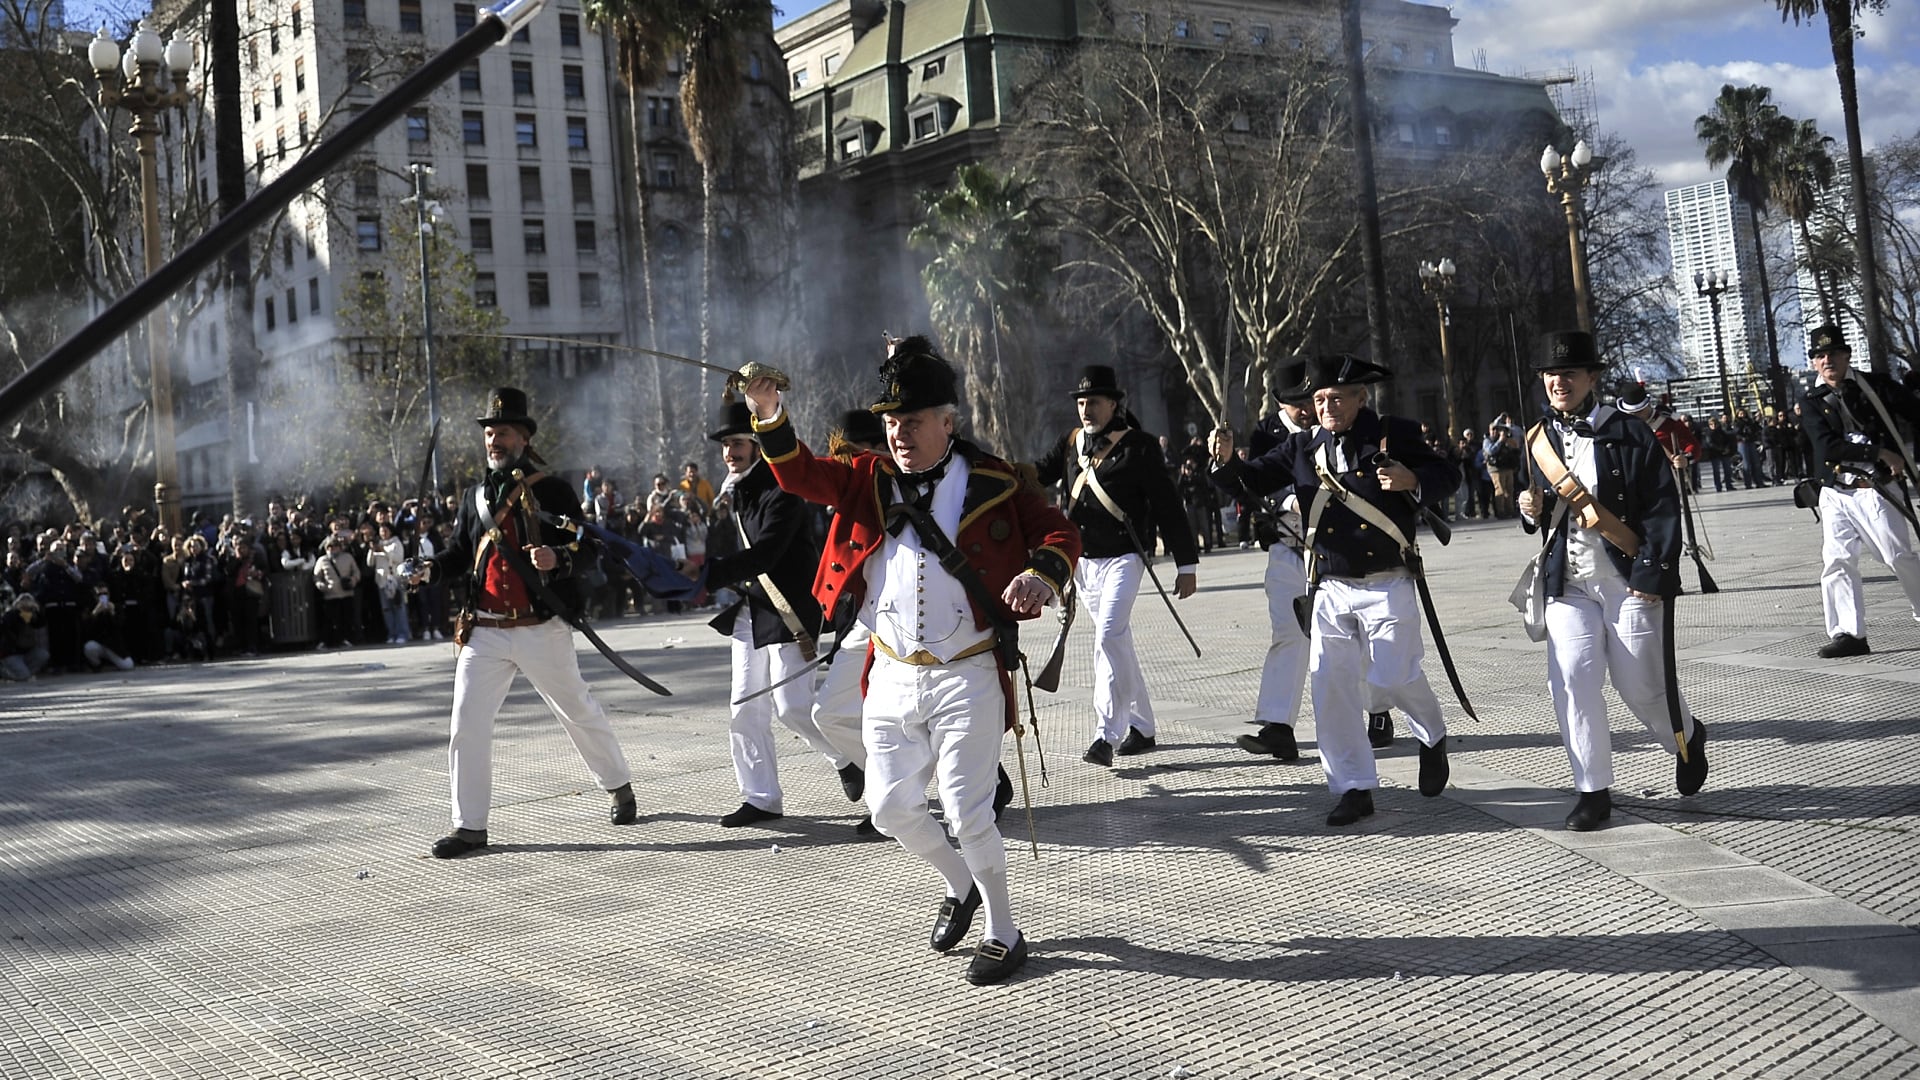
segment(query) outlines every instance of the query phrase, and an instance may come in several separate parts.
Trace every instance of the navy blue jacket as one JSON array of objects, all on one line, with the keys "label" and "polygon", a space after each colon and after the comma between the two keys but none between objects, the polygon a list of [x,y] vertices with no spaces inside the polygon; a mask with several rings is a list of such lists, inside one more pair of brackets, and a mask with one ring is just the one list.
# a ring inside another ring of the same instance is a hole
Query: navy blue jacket
[{"label": "navy blue jacket", "polygon": [[822,617],[820,605],[812,599],[812,586],[822,552],[812,533],[812,515],[805,500],[781,489],[765,461],[758,462],[728,490],[735,518],[720,526],[730,531],[743,529],[749,544],[724,555],[710,556],[706,563],[708,588],[732,587],[743,597],[720,612],[709,624],[722,634],[732,634],[743,607],[752,624],[752,641],[758,648],[797,640],[757,578],[766,574],[790,606],[807,634],[818,636]]},{"label": "navy blue jacket", "polygon": [[[1641,538],[1638,554],[1632,558],[1604,539],[1601,548],[1632,589],[1670,599],[1680,593],[1681,507],[1671,465],[1648,424],[1611,409],[1606,418],[1595,430],[1593,452],[1597,469],[1597,490],[1591,491],[1597,502],[1611,512]],[[1564,522],[1550,534],[1544,566],[1546,596],[1563,596],[1567,571],[1567,530]],[[1551,521],[1560,500],[1547,483],[1529,449],[1524,448],[1531,487],[1545,497],[1537,510],[1539,522]],[[1565,446],[1554,423],[1547,423],[1548,440],[1565,463]],[[1538,527],[1522,518],[1523,529],[1532,534]]]},{"label": "navy blue jacket", "polygon": [[[1199,543],[1187,523],[1183,504],[1156,437],[1137,428],[1129,428],[1095,470],[1103,488],[1130,520],[1148,556],[1155,550],[1156,536],[1165,543],[1177,566],[1191,566],[1199,561]],[[1135,546],[1124,525],[1104,508],[1089,483],[1065,512],[1082,533],[1083,557],[1112,558],[1135,553]],[[1035,465],[1039,483],[1044,487],[1060,484],[1069,493],[1082,472],[1078,453],[1084,434],[1079,431],[1058,440]]]},{"label": "navy blue jacket", "polygon": [[[1395,417],[1382,417],[1363,407],[1349,433],[1358,446],[1348,457],[1359,466],[1337,477],[1345,488],[1381,508],[1407,538],[1413,538],[1418,515],[1412,501],[1399,492],[1381,492],[1370,457],[1381,448],[1417,475],[1421,500],[1430,505],[1440,503],[1460,485],[1460,471],[1426,445],[1417,422]],[[1282,498],[1290,491],[1297,499],[1303,520],[1321,486],[1313,464],[1320,448],[1335,439],[1333,432],[1317,427],[1290,435],[1266,453],[1245,462],[1231,461],[1219,469],[1254,493]],[[1356,577],[1405,566],[1402,551],[1379,531],[1335,498],[1327,504],[1312,542],[1322,576]]]},{"label": "navy blue jacket", "polygon": [[[1808,393],[1802,409],[1802,426],[1812,444],[1812,459],[1820,480],[1830,484],[1836,482],[1834,466],[1851,462],[1869,469],[1882,448],[1898,452],[1899,435],[1886,431],[1875,409],[1861,395],[1856,406],[1849,406],[1855,418],[1872,441],[1866,445],[1849,442],[1846,437],[1849,429],[1841,412],[1838,393],[1823,382]],[[1920,397],[1893,379],[1875,372],[1854,370],[1851,379],[1868,381],[1890,414],[1920,427]]]}]

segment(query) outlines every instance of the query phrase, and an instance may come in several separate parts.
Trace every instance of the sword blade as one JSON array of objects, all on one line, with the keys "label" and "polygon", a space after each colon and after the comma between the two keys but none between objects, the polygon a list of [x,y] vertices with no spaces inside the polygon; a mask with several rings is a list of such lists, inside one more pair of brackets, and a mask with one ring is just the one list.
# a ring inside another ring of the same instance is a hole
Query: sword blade
[{"label": "sword blade", "polygon": [[474,332],[448,335],[484,339],[538,342],[571,345],[578,347],[601,348],[650,356],[677,362],[730,377],[737,377],[739,373],[733,369],[677,354],[636,346],[607,342],[585,341],[579,339],[534,335],[489,333]]},{"label": "sword blade", "polygon": [[1153,567],[1151,552],[1146,551],[1130,519],[1122,516],[1121,521],[1137,554],[1141,557],[1148,576],[1186,640],[1193,649],[1197,658],[1202,656],[1200,648],[1174,607],[1172,599],[1161,584]]}]

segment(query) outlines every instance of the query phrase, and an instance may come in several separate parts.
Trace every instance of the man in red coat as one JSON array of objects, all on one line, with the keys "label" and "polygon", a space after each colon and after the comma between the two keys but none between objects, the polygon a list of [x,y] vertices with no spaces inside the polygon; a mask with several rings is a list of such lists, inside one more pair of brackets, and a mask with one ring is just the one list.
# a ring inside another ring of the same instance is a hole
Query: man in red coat
[{"label": "man in red coat", "polygon": [[[1004,843],[995,824],[993,807],[1003,735],[1016,707],[1006,657],[1017,652],[1015,621],[1037,616],[1069,580],[1081,547],[1077,530],[1035,485],[1022,482],[1010,465],[953,434],[958,399],[956,374],[924,338],[901,341],[882,369],[884,392],[870,409],[884,420],[887,452],[840,460],[816,457],[798,440],[772,380],[754,379],[744,388],[764,454],[782,488],[815,502],[837,507],[813,592],[836,626],[855,619],[871,632],[862,725],[867,757],[865,796],[875,828],[937,868],[948,886],[929,943],[944,953],[965,940],[977,909],[986,906],[987,929],[966,976],[976,986],[1001,982],[1023,965],[1028,945],[1012,918]],[[924,792],[932,779],[961,846],[957,854],[925,810]],[[943,567],[940,552],[950,546],[963,562],[956,575]],[[940,536],[923,536],[914,516],[936,528]]]}]

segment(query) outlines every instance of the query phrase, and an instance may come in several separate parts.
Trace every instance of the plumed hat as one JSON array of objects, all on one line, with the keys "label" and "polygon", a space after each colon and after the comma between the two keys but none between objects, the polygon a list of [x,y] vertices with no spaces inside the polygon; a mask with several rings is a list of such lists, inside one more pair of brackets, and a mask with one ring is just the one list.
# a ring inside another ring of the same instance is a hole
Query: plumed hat
[{"label": "plumed hat", "polygon": [[1653,400],[1648,394],[1644,384],[1634,383],[1621,392],[1616,402],[1616,407],[1622,412],[1632,415],[1641,415],[1653,407]]},{"label": "plumed hat", "polygon": [[1083,367],[1071,396],[1076,399],[1088,396],[1102,396],[1118,402],[1124,399],[1126,393],[1117,387],[1118,379],[1114,368],[1106,365],[1089,365]]},{"label": "plumed hat", "polygon": [[529,401],[525,392],[514,387],[501,387],[494,390],[489,399],[489,414],[476,419],[481,426],[494,426],[506,424],[515,424],[525,428],[530,439],[537,430],[537,424],[529,415]]},{"label": "plumed hat", "polygon": [[882,388],[879,398],[869,408],[872,413],[908,412],[944,405],[958,405],[958,376],[949,363],[936,352],[928,338],[916,335],[897,342],[880,368]]},{"label": "plumed hat", "polygon": [[1540,340],[1540,348],[1533,361],[1532,370],[1538,372],[1575,368],[1603,370],[1607,365],[1599,359],[1593,335],[1584,331],[1569,330],[1545,333]]}]

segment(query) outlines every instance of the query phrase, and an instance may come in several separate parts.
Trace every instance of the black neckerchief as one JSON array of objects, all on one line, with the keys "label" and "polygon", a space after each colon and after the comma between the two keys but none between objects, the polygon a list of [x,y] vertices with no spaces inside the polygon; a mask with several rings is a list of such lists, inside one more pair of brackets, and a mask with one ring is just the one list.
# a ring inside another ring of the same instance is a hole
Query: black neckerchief
[{"label": "black neckerchief", "polygon": [[[901,472],[895,474],[895,482],[902,500],[930,513],[933,494],[938,484],[944,477],[955,452],[956,441],[950,439],[946,453],[933,467],[916,472]],[[888,531],[897,537],[908,520],[903,516],[897,516],[890,522]]]},{"label": "black neckerchief", "polygon": [[499,469],[490,469],[486,475],[483,489],[490,506],[496,506],[503,494],[514,483],[513,472],[523,466],[523,459],[515,459]]},{"label": "black neckerchief", "polygon": [[[1555,412],[1555,420],[1562,428],[1582,437],[1591,439],[1595,435],[1589,419],[1593,410],[1590,407],[1584,410],[1578,409],[1573,412]],[[1593,400],[1591,396],[1583,404],[1591,405]]]},{"label": "black neckerchief", "polygon": [[1094,432],[1089,433],[1083,427],[1080,434],[1081,456],[1090,458],[1098,448],[1101,440],[1106,436],[1116,431],[1122,431],[1127,428],[1126,415],[1123,410],[1117,409],[1105,426]]}]

